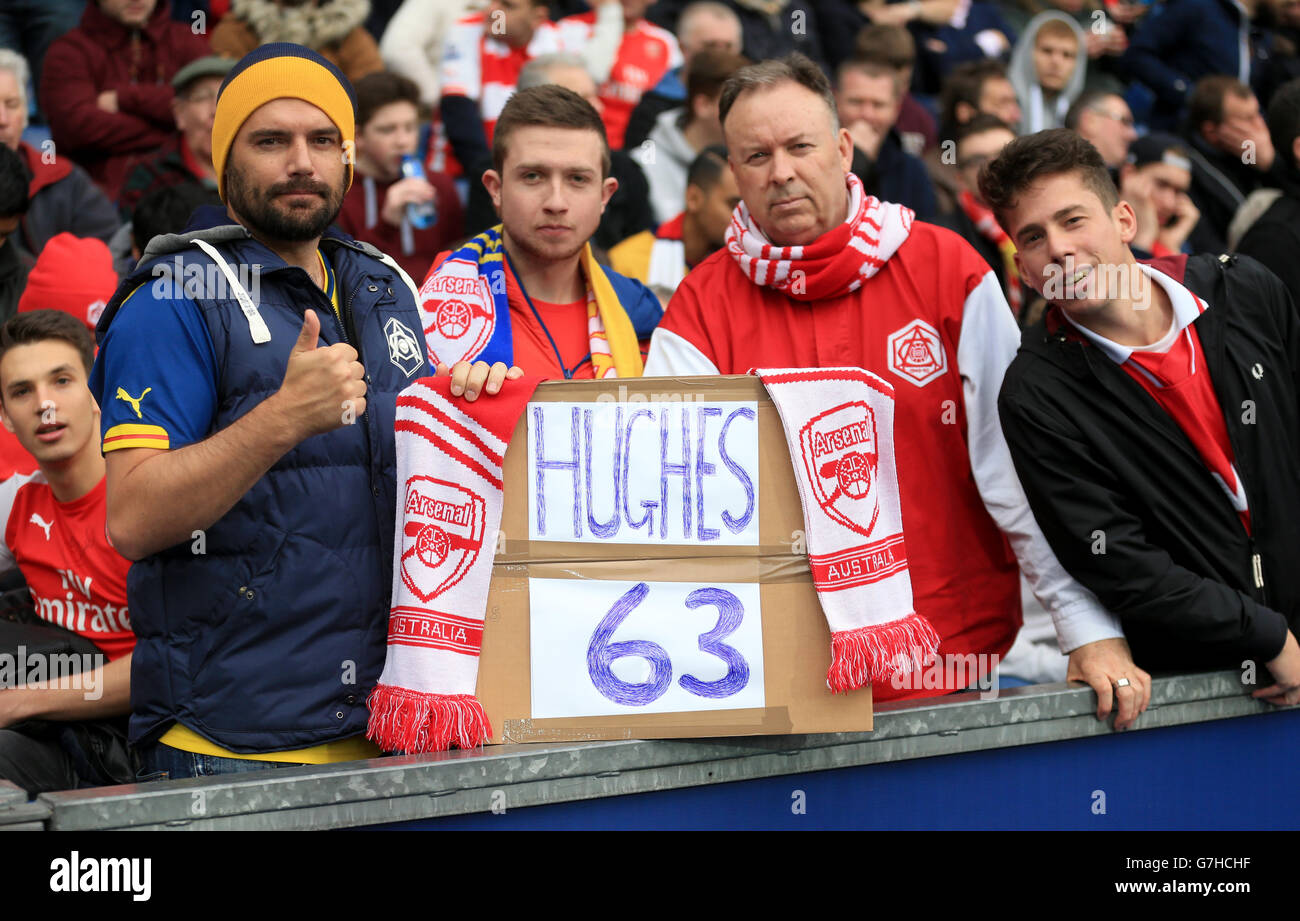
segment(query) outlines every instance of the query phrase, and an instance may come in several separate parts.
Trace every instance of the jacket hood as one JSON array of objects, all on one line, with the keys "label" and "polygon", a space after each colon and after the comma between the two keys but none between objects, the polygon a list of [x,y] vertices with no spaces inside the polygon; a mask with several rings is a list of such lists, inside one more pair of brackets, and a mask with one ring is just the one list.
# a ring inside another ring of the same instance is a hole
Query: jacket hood
[{"label": "jacket hood", "polygon": [[282,7],[272,0],[231,0],[230,14],[247,23],[262,44],[274,42],[290,42],[316,49],[339,42],[364,22],[370,12],[370,0],[324,0],[318,5],[305,5],[297,7]]},{"label": "jacket hood", "polygon": [[[100,8],[97,0],[89,0],[86,4],[78,27],[95,38],[96,44],[117,47],[128,43],[133,32],[138,31],[124,26],[119,22],[106,15]],[[153,12],[141,31],[156,40],[161,40],[164,36],[171,19],[170,0],[158,0]]]},{"label": "jacket hood", "polygon": [[[153,237],[148,243],[131,273],[124,279],[102,314],[96,329],[97,341],[101,341],[124,301],[140,282],[147,279],[141,271],[156,259],[191,249],[197,239],[213,245],[254,239],[246,227],[233,221],[223,206],[203,205],[196,209],[184,231],[178,234],[164,234]],[[321,246],[345,247],[368,256],[384,265],[410,289],[414,298],[419,288],[392,259],[370,244],[356,240],[331,223],[321,237]],[[267,260],[261,263],[267,272],[286,267],[283,261],[260,241],[254,242],[266,252]]]},{"label": "jacket hood", "polygon": [[25,142],[20,142],[18,153],[23,159],[31,178],[28,191],[29,198],[34,197],[38,192],[71,174],[72,170],[71,161],[66,158],[55,157],[52,162],[46,162],[42,154]]},{"label": "jacket hood", "polygon": [[648,137],[656,147],[655,156],[666,155],[679,162],[688,166],[696,156],[696,151],[685,137],[679,120],[685,113],[685,107],[679,107],[662,112],[656,119],[655,124]]},{"label": "jacket hood", "polygon": [[[1023,113],[1020,133],[1032,133],[1047,127],[1059,127],[1065,110],[1083,91],[1087,71],[1086,34],[1077,21],[1067,14],[1057,10],[1049,10],[1036,15],[1027,25],[1013,52],[1008,69],[1008,76],[1017,94]],[[1074,69],[1056,104],[1061,109],[1061,117],[1057,118],[1044,112],[1042,117],[1035,119],[1033,112],[1033,97],[1042,92],[1037,89],[1037,79],[1033,56],[1034,41],[1039,30],[1050,20],[1057,20],[1068,25],[1078,40],[1080,52]]]}]

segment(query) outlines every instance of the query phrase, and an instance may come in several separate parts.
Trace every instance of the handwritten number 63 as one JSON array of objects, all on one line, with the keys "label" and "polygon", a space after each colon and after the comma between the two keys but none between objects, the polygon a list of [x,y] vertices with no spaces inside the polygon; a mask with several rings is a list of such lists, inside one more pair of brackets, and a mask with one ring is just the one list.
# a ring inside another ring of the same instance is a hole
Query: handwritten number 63
[{"label": "handwritten number 63", "polygon": [[[658,644],[643,640],[609,642],[621,623],[648,597],[649,586],[642,581],[616,601],[594,631],[587,652],[588,671],[594,686],[602,695],[616,703],[633,706],[646,706],[666,693],[672,678],[672,664],[668,652]],[[723,660],[728,666],[727,674],[715,681],[702,681],[691,675],[682,675],[677,682],[689,693],[708,698],[724,698],[740,692],[748,684],[750,672],[748,663],[736,649],[722,642],[740,626],[744,616],[744,606],[733,593],[714,587],[705,587],[691,592],[685,603],[690,610],[711,605],[718,610],[718,619],[713,629],[699,636],[698,648]],[[641,657],[650,662],[652,674],[648,681],[638,683],[623,682],[612,673],[612,661],[628,656]]]}]

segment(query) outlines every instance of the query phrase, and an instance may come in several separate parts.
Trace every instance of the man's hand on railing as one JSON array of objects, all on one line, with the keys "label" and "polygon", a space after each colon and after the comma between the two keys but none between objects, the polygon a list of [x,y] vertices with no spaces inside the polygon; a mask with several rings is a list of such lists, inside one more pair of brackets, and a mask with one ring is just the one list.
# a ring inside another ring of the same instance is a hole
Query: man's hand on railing
[{"label": "man's hand on railing", "polygon": [[1126,640],[1120,637],[1098,641],[1076,648],[1069,656],[1067,680],[1087,682],[1098,695],[1097,719],[1105,721],[1116,704],[1115,730],[1129,729],[1148,706],[1151,694],[1151,676],[1136,666]]},{"label": "man's hand on railing", "polygon": [[1269,687],[1257,690],[1252,693],[1253,697],[1263,699],[1272,704],[1283,706],[1300,703],[1300,646],[1293,632],[1289,631],[1282,651],[1275,659],[1266,663],[1276,682]]}]

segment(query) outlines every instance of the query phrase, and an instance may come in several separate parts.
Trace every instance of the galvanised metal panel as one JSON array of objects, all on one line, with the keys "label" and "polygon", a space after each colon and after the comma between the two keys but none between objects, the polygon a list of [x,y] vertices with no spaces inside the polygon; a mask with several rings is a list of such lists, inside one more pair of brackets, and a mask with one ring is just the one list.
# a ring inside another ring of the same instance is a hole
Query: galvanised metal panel
[{"label": "galvanised metal panel", "polygon": [[[49,827],[56,829],[319,829],[382,825],[478,814],[486,820],[501,819],[493,807],[525,821],[529,808],[575,802],[579,825],[584,812],[593,823],[604,805],[584,801],[733,783],[739,796],[746,781],[827,772],[819,783],[861,783],[839,769],[889,765],[906,772],[909,761],[1099,737],[1139,737],[1147,730],[1268,713],[1276,709],[1249,697],[1236,671],[1156,678],[1150,706],[1137,729],[1120,735],[1095,719],[1095,696],[1090,689],[1053,685],[1012,688],[986,700],[976,693],[878,707],[875,732],[715,739],[597,742],[491,746],[473,751],[397,757],[335,765],[277,769],[222,778],[203,778],[44,794],[38,801],[50,810]],[[711,821],[707,811],[681,815],[680,821]]]}]

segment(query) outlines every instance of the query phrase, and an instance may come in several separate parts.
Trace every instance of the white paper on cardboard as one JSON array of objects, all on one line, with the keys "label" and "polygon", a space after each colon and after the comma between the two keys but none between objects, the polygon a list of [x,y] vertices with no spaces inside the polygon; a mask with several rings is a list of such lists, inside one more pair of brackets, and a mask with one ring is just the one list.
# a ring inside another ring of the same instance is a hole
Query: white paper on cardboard
[{"label": "white paper on cardboard", "polygon": [[762,708],[765,703],[760,587],[759,583],[646,582],[533,578],[529,580],[532,718],[546,718]]},{"label": "white paper on cardboard", "polygon": [[759,539],[758,423],[756,402],[533,402],[526,408],[530,539],[568,542],[597,540],[617,543],[757,546]]}]

